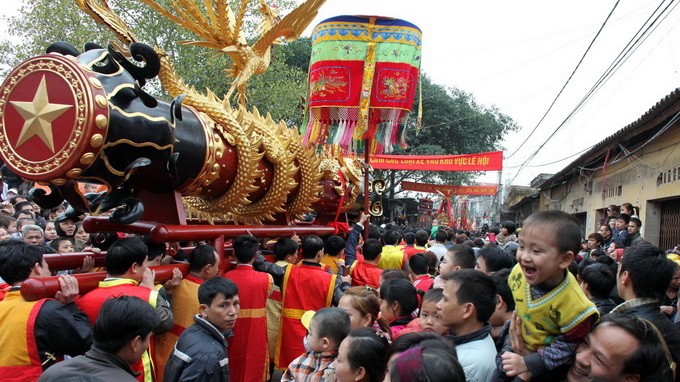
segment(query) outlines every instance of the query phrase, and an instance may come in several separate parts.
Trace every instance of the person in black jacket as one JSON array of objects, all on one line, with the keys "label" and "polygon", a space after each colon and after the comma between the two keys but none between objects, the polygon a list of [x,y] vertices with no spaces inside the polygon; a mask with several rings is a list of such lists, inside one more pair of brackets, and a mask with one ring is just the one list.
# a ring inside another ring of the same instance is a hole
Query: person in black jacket
[{"label": "person in black jacket", "polygon": [[[617,277],[618,294],[626,301],[613,309],[610,314],[628,313],[651,322],[662,334],[664,340],[672,355],[673,360],[676,364],[680,364],[680,331],[660,310],[660,296],[664,294],[673,277],[675,270],[675,264],[661,251],[656,247],[648,243],[642,243],[635,246],[626,248],[619,266]],[[680,381],[680,373],[676,374],[675,381]]]},{"label": "person in black jacket", "polygon": [[152,331],[158,324],[158,318],[152,306],[147,302],[132,296],[120,296],[106,301],[102,306],[94,328],[94,343],[86,354],[59,363],[52,367],[42,374],[38,381],[42,382],[63,381],[66,375],[70,379],[81,377],[102,382],[135,382],[137,373],[132,370],[131,366],[137,362],[149,345]]},{"label": "person in black jacket", "polygon": [[173,353],[168,360],[164,373],[164,382],[179,382],[183,381],[202,382],[229,382],[227,343],[226,339],[231,335],[239,310],[238,288],[234,282],[224,277],[218,277],[206,280],[198,289],[199,313],[194,317],[195,323],[182,333],[178,340]]}]

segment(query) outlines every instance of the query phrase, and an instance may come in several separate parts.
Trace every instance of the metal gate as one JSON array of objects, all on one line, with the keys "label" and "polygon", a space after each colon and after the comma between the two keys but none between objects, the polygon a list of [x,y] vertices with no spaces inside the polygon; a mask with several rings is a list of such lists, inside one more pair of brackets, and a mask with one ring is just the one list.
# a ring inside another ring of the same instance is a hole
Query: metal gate
[{"label": "metal gate", "polygon": [[661,202],[661,222],[659,242],[659,249],[664,250],[671,249],[680,243],[680,198]]}]

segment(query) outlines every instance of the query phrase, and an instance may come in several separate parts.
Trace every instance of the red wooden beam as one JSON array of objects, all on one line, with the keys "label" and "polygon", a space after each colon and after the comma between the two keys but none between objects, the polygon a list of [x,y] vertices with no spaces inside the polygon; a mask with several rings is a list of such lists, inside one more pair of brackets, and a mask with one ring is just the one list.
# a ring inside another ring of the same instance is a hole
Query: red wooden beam
[{"label": "red wooden beam", "polygon": [[244,225],[240,226],[228,225],[159,225],[151,229],[150,236],[154,242],[167,242],[182,241],[202,239],[216,239],[223,235],[226,238],[233,238],[245,234],[251,234],[259,238],[270,237],[274,237],[291,236],[296,233],[298,236],[317,235],[332,235],[335,231],[333,227],[325,226],[250,226]]},{"label": "red wooden beam", "polygon": [[140,221],[126,225],[124,224],[120,224],[109,221],[108,217],[102,216],[88,216],[83,222],[83,227],[87,233],[106,232],[123,232],[141,235],[148,235],[152,228],[156,226],[157,223],[145,221]]},{"label": "red wooden beam", "polygon": [[335,233],[334,227],[307,225],[233,225],[166,225],[158,223],[141,221],[127,225],[118,224],[110,222],[107,217],[96,217],[92,216],[85,219],[83,225],[86,232],[123,232],[149,235],[153,241],[158,243],[197,240],[214,240],[222,236],[226,239],[233,238],[245,234],[251,234],[257,237],[276,237],[297,235],[301,237],[309,235],[331,235]]},{"label": "red wooden beam", "polygon": [[84,257],[91,256],[95,262],[95,267],[105,267],[105,260],[106,252],[102,251],[101,253],[97,254],[90,252],[78,252],[66,253],[44,254],[43,257],[49,266],[50,270],[67,270],[80,268],[83,264]]},{"label": "red wooden beam", "polygon": [[[53,298],[60,289],[59,276],[52,276],[40,278],[30,278],[24,281],[21,285],[21,293],[24,299],[28,301],[36,301],[45,298]],[[98,287],[100,281],[104,280],[106,276],[106,272],[95,272],[93,273],[74,274],[73,276],[78,280],[79,288],[79,292],[81,295],[90,291]],[[149,268],[155,271],[155,283],[163,283],[172,278],[174,268],[178,268],[185,277],[189,270],[189,264],[173,264]]]}]

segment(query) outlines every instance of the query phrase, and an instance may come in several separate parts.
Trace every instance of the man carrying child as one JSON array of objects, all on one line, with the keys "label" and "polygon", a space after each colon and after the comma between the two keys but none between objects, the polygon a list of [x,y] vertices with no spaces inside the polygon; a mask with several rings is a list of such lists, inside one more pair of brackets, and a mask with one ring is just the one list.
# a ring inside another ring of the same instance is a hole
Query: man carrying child
[{"label": "man carrying child", "polygon": [[515,335],[511,335],[497,358],[497,369],[494,375],[499,378],[519,376],[526,380],[528,376],[533,380],[560,380],[564,377],[573,358],[577,347],[597,320],[598,314],[596,307],[583,292],[573,276],[567,269],[581,246],[581,229],[576,219],[567,213],[553,210],[536,213],[525,220],[517,254],[518,263],[513,269],[508,280],[516,306]]}]

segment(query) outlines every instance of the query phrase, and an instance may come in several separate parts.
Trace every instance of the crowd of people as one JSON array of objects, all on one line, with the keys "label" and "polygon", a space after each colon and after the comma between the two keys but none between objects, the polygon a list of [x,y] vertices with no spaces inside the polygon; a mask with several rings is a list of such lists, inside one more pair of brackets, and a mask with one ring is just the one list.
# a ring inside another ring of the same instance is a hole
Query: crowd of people
[{"label": "crowd of people", "polygon": [[[0,373],[5,381],[269,381],[471,381],[679,381],[676,366],[680,359],[680,317],[677,313],[680,282],[680,250],[662,251],[640,236],[642,224],[633,205],[610,206],[599,230],[584,238],[578,222],[571,215],[558,211],[540,211],[523,220],[521,229],[508,220],[499,227],[470,232],[434,225],[428,229],[372,226],[364,213],[345,235],[266,238],[243,235],[228,241],[226,254],[204,242],[191,243],[191,250],[168,253],[169,244],[154,243],[147,237],[119,233],[106,242],[105,279],[94,289],[81,294],[76,274],[97,271],[89,255],[78,269],[51,271],[43,255],[50,253],[101,251],[100,244],[82,229],[81,218],[65,206],[45,211],[14,190],[9,190],[0,215],[0,314]],[[59,275],[60,290],[51,298],[28,302],[20,292],[25,279]],[[151,265],[188,262],[189,274],[175,270],[169,281],[157,283]]]}]

